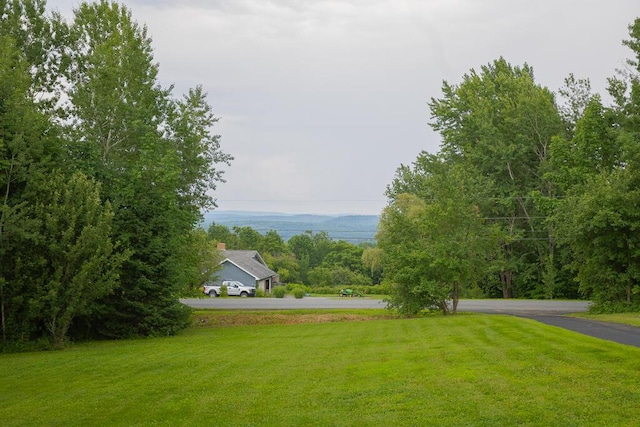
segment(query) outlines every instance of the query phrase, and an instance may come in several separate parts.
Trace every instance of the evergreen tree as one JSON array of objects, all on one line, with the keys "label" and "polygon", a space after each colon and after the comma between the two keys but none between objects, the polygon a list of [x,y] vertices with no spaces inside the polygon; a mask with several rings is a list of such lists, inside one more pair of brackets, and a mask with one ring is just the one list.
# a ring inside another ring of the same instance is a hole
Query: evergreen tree
[{"label": "evergreen tree", "polygon": [[3,21],[0,37],[0,314],[3,344],[18,343],[38,338],[44,334],[40,316],[30,306],[38,284],[28,275],[19,273],[20,266],[37,255],[32,245],[26,243],[38,235],[38,228],[43,218],[34,217],[31,208],[41,195],[37,190],[43,190],[35,184],[45,182],[47,175],[60,158],[61,147],[55,128],[47,116],[41,112],[31,96],[33,79],[29,71],[29,63],[11,35],[6,35],[7,31]]}]

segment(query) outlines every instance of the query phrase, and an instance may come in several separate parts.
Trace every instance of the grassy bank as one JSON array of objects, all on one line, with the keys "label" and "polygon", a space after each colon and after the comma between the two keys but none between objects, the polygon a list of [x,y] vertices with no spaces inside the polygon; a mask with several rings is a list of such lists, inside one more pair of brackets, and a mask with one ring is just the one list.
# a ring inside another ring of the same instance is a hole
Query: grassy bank
[{"label": "grassy bank", "polygon": [[624,313],[602,314],[591,314],[584,312],[586,313],[576,313],[572,316],[578,317],[606,322],[617,323],[640,327],[640,313]]},{"label": "grassy bank", "polygon": [[640,349],[599,340],[524,319],[506,316],[460,315],[462,316],[322,323],[195,327],[175,338],[82,344],[60,352],[0,355],[0,418],[5,426],[64,425],[269,426],[274,425],[337,426],[395,426],[400,425],[477,426],[512,425],[567,426],[636,425],[640,414]]}]

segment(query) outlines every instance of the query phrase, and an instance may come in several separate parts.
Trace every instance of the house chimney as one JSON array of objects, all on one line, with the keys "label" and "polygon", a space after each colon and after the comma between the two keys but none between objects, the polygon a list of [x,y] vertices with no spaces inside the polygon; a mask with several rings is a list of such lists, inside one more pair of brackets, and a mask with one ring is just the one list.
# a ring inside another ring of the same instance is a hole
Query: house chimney
[{"label": "house chimney", "polygon": [[222,251],[226,250],[226,244],[224,243],[218,243],[217,245],[217,249]]}]

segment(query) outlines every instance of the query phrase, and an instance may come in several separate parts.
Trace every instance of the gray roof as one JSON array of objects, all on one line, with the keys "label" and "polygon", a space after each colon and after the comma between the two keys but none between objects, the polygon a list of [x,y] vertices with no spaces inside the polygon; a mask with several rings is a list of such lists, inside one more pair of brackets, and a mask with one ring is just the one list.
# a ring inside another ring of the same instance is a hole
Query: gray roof
[{"label": "gray roof", "polygon": [[256,278],[256,280],[260,280],[278,275],[277,273],[267,267],[264,261],[257,251],[253,250],[226,250],[221,252],[224,257],[223,263],[228,261]]}]

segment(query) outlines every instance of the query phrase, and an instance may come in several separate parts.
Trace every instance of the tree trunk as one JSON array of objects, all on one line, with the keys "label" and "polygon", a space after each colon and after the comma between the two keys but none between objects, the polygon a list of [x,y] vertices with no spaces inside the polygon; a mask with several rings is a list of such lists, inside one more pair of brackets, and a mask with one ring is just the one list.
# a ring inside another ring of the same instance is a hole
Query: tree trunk
[{"label": "tree trunk", "polygon": [[499,272],[502,286],[503,298],[507,299],[511,298],[512,275],[512,272],[509,270]]},{"label": "tree trunk", "polygon": [[460,285],[456,283],[455,285],[454,283],[454,288],[452,294],[452,314],[456,314],[457,312],[457,308],[459,300],[460,290]]},{"label": "tree trunk", "polygon": [[[3,282],[1,283],[0,284],[0,297],[1,301],[0,302],[1,317],[2,329],[2,335],[3,343],[6,343],[6,333],[5,312],[5,308],[4,287],[4,282]],[[2,280],[1,278],[0,281]]]},{"label": "tree trunk", "polygon": [[440,307],[442,310],[444,316],[448,315],[450,311],[449,312],[449,307],[447,302],[448,301],[444,300],[440,302]]}]

